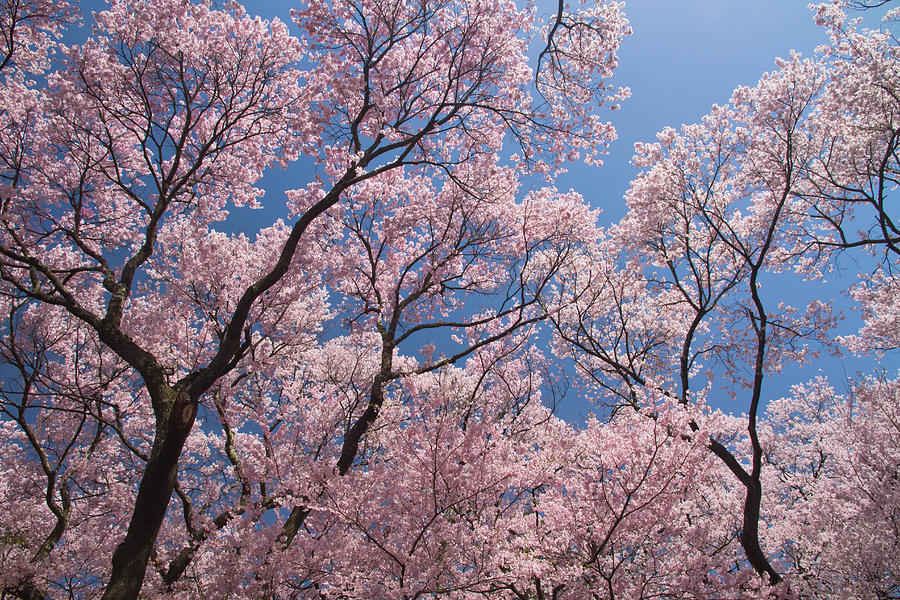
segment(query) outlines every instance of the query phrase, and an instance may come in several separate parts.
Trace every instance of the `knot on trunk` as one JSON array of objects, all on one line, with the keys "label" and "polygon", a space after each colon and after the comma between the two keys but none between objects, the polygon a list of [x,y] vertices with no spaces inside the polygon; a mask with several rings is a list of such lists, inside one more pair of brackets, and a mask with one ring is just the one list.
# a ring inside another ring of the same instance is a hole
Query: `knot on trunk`
[{"label": "knot on trunk", "polygon": [[181,390],[177,393],[171,416],[171,424],[178,432],[183,433],[188,432],[191,428],[197,412],[197,402],[190,397],[186,390]]}]

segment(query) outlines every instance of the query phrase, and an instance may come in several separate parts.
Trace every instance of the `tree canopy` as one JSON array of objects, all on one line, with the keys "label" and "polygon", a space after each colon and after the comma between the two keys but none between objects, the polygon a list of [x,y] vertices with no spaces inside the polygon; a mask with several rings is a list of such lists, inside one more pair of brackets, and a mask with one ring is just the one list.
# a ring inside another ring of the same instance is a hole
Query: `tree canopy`
[{"label": "tree canopy", "polygon": [[[826,41],[812,58],[792,55],[696,123],[662,130],[656,142],[637,144],[625,218],[606,227],[578,191],[560,191],[554,183],[568,162],[599,164],[616,129],[603,115],[629,95],[611,82],[620,43],[631,32],[621,1],[564,3],[543,23],[532,6],[505,0],[310,0],[290,13],[295,27],[254,17],[235,1],[111,0],[78,44],[61,41],[80,18],[76,6],[56,0],[4,0],[0,5],[0,495],[0,598],[389,598],[404,599],[899,598],[900,590],[900,381],[880,360],[900,347],[900,228],[890,202],[900,174],[900,44],[892,32],[898,9],[888,10],[882,28],[866,28],[850,11],[889,3],[832,2],[812,7]],[[871,370],[854,381],[824,376],[797,382],[785,398],[772,397],[768,382],[785,368],[841,352],[870,358]],[[793,307],[782,282],[818,281],[853,263],[845,300],[823,295]],[[304,160],[315,169],[282,197],[264,196],[263,172]],[[597,407],[587,423],[567,423],[553,411],[570,380],[569,393]],[[250,234],[239,225],[243,214],[258,207],[273,220]],[[848,302],[862,317],[857,331],[838,327]],[[721,394],[731,394],[742,415],[716,409]]]}]

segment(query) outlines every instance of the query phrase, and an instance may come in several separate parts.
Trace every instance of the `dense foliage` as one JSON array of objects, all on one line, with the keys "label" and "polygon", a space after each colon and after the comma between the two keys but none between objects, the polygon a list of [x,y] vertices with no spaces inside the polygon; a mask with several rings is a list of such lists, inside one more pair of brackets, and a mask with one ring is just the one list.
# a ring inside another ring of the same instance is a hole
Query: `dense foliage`
[{"label": "dense foliage", "polygon": [[[598,162],[616,131],[599,113],[629,96],[609,83],[628,24],[620,2],[605,0],[564,7],[542,24],[532,8],[504,0],[312,0],[291,13],[296,29],[250,16],[238,5],[185,0],[111,0],[80,44],[62,44],[61,32],[77,25],[77,8],[57,0],[4,0],[0,5],[0,503],[0,597],[5,598],[603,598],[899,598],[900,587],[900,381],[877,364],[900,345],[900,229],[890,203],[900,169],[900,49],[889,12],[882,30],[865,29],[839,1],[814,8],[828,40],[813,58],[791,57],[696,124],[663,130],[655,143],[638,144],[626,217],[605,229],[582,196],[552,186],[566,161]],[[790,365],[814,363],[822,351],[868,355],[874,368],[863,379],[798,382],[786,398],[771,398],[766,382]],[[863,319],[857,332],[840,331],[837,300],[822,295],[794,308],[783,294],[785,277],[814,283],[849,264],[860,266],[847,295]],[[566,423],[552,414],[562,371],[568,363],[576,394],[598,407],[586,424]],[[283,198],[263,197],[262,172],[304,159],[315,168]],[[249,236],[241,225],[254,208],[273,220]],[[722,393],[733,394],[740,417],[713,409]]]}]

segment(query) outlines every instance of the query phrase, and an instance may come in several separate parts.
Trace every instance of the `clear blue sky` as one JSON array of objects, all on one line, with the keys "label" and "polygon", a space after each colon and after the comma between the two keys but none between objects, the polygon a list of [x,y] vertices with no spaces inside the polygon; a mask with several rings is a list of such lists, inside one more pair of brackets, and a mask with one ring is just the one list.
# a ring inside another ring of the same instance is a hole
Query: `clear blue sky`
[{"label": "clear blue sky", "polygon": [[[606,221],[616,220],[625,212],[622,197],[635,172],[630,163],[634,142],[655,140],[655,133],[665,127],[694,122],[703,116],[713,103],[726,103],[736,85],[753,85],[764,72],[773,68],[775,57],[786,56],[793,49],[810,56],[817,45],[825,41],[824,33],[813,24],[806,0],[631,0],[625,8],[635,34],[625,39],[620,54],[620,63],[614,83],[632,88],[632,96],[619,111],[607,113],[618,129],[619,138],[611,147],[604,167],[600,169],[572,165],[570,174],[559,181],[559,187],[580,190],[594,206],[603,207]],[[289,0],[257,0],[243,2],[248,10],[265,18],[277,17],[290,23],[289,10],[300,3]],[[267,177],[268,199],[273,202],[281,188],[302,186],[301,174],[294,172],[287,182],[282,176]],[[539,15],[548,16],[555,12],[555,1],[537,0]],[[80,0],[85,13],[104,9],[104,0]],[[72,41],[78,34],[67,36]]]},{"label": "clear blue sky", "polygon": [[[736,86],[755,84],[763,73],[773,68],[776,57],[787,56],[792,49],[806,56],[812,55],[816,46],[826,41],[824,32],[814,24],[806,0],[632,0],[625,5],[634,33],[623,42],[615,84],[631,87],[632,97],[623,103],[620,111],[606,113],[616,126],[620,138],[613,144],[602,168],[571,165],[569,173],[558,180],[560,189],[575,188],[594,206],[603,209],[602,221],[611,224],[625,213],[624,194],[636,173],[630,162],[635,141],[654,141],[656,133],[664,127],[696,122],[715,104],[725,104]],[[252,237],[258,226],[268,225],[282,213],[284,189],[303,186],[309,181],[309,162],[284,171],[269,172],[263,180],[268,208],[261,211],[241,211],[238,228]],[[766,395],[771,398],[786,393],[790,384],[808,379],[824,367],[832,372],[840,389],[841,371],[851,375],[858,369],[871,370],[872,361],[831,361],[780,377],[767,385]],[[290,0],[262,0],[244,2],[248,10],[266,18],[277,17],[289,23],[289,9],[299,4]],[[547,17],[555,12],[554,0],[538,0],[538,12]],[[103,0],[81,0],[86,12],[103,9]],[[577,418],[585,409],[569,405],[562,416]],[[729,407],[740,413],[746,406]],[[866,19],[879,18],[875,10]],[[798,281],[796,287],[807,287]]]},{"label": "clear blue sky", "polygon": [[[773,68],[776,57],[787,56],[793,49],[810,56],[825,37],[821,29],[815,26],[805,0],[634,0],[626,3],[626,11],[634,33],[623,42],[615,84],[631,87],[632,97],[623,103],[620,111],[606,113],[617,128],[619,139],[613,144],[602,168],[570,165],[570,173],[557,182],[561,189],[573,188],[583,194],[592,205],[602,208],[604,221],[613,222],[624,214],[623,194],[636,174],[630,163],[635,141],[654,141],[656,133],[665,127],[695,122],[707,113],[713,103],[726,103],[737,85],[754,85],[764,72]],[[289,9],[299,4],[288,0],[261,0],[246,4],[248,10],[266,18],[277,17],[289,22]],[[273,172],[266,180],[267,200],[274,202],[279,189],[302,186]],[[538,0],[538,12],[545,17],[555,13],[555,3],[551,0]]]},{"label": "clear blue sky", "polygon": [[792,49],[811,56],[816,46],[825,41],[823,31],[812,22],[812,14],[804,0],[634,0],[625,4],[634,34],[623,43],[615,82],[631,88],[632,96],[618,112],[610,113],[620,138],[612,145],[602,170],[572,168],[572,176],[560,186],[580,188],[586,178],[592,183],[581,190],[595,206],[603,207],[606,220],[615,221],[625,212],[622,196],[636,173],[630,164],[634,142],[653,141],[657,132],[667,126],[677,126],[698,121],[714,103],[724,104],[738,85],[754,85],[763,73],[773,68],[776,57],[788,56]]},{"label": "clear blue sky", "polygon": [[[617,128],[619,139],[614,142],[602,168],[570,164],[569,173],[557,180],[558,188],[579,190],[592,205],[603,209],[602,220],[608,224],[618,220],[626,213],[623,196],[637,172],[631,164],[634,142],[654,140],[656,133],[665,127],[697,122],[714,103],[725,104],[737,86],[755,84],[765,72],[775,68],[775,58],[788,56],[792,49],[810,57],[818,45],[827,41],[824,31],[815,25],[806,0],[631,0],[625,6],[634,34],[624,40],[614,84],[631,87],[632,95],[618,111],[607,113]],[[826,359],[801,369],[788,369],[780,376],[769,379],[763,392],[768,399],[787,394],[791,384],[805,381],[826,369],[840,391],[845,375],[852,376],[858,370],[871,371],[873,360]],[[303,185],[301,171],[292,173],[271,173],[267,178],[268,201],[278,205],[278,188]],[[278,16],[287,21],[289,8],[297,4],[284,0],[262,0],[247,7],[264,17]],[[814,288],[801,282],[786,281],[775,286],[798,306],[809,300]],[[591,407],[569,397],[560,408],[560,416],[580,421]],[[712,401],[716,406],[739,413],[747,409],[740,400],[732,406],[724,395]],[[545,16],[555,14],[555,1],[538,0],[538,13]],[[822,289],[819,293],[832,295],[849,285],[849,281]],[[850,333],[859,323],[850,318],[844,327]],[[873,11],[866,20],[880,16]]]},{"label": "clear blue sky", "polygon": [[[814,25],[806,0],[632,0],[625,5],[634,33],[623,44],[615,83],[632,88],[632,98],[623,103],[621,111],[609,113],[619,133],[619,138],[611,148],[605,167],[600,170],[573,165],[570,175],[559,182],[561,189],[572,187],[586,195],[593,205],[603,207],[607,220],[615,220],[625,212],[622,196],[635,173],[630,164],[634,142],[652,140],[661,128],[696,121],[706,113],[712,104],[726,102],[735,86],[755,84],[762,74],[773,67],[775,58],[788,55],[792,48],[809,56],[825,38],[821,30]],[[250,11],[267,18],[277,16],[286,22],[289,18],[289,9],[298,3],[287,0],[260,0],[245,4]],[[555,12],[555,1],[538,0],[538,13],[547,17]]]},{"label": "clear blue sky", "polygon": [[[775,67],[775,58],[789,56],[791,49],[812,57],[817,46],[827,41],[824,31],[815,25],[806,0],[633,0],[625,5],[634,34],[623,42],[615,83],[630,87],[632,95],[617,112],[609,113],[620,137],[613,143],[601,169],[571,166],[569,175],[558,182],[560,189],[575,188],[592,204],[603,209],[602,221],[611,223],[623,216],[626,208],[623,196],[637,172],[630,163],[634,142],[655,140],[656,133],[665,127],[697,122],[715,103],[726,104],[736,86],[756,84],[762,75]],[[782,375],[769,378],[763,390],[767,400],[787,394],[792,384],[803,382],[824,371],[838,390],[844,390],[845,376],[854,376],[857,371],[870,372],[875,365],[873,359],[834,358],[827,356],[803,368],[787,368]],[[766,292],[778,291],[784,300],[801,306],[817,293],[832,296],[853,282],[849,280],[826,286],[816,286],[785,277]],[[743,401],[731,404],[725,395],[715,395],[710,400],[715,406],[738,413],[748,410]],[[570,403],[560,410],[561,417],[578,419],[586,410]],[[850,333],[860,325],[854,313],[849,315],[841,330]],[[897,359],[888,358],[881,362],[886,368],[897,369]],[[875,10],[865,15],[867,21],[877,22],[881,12]],[[838,295],[838,307],[848,308],[847,301]]]}]

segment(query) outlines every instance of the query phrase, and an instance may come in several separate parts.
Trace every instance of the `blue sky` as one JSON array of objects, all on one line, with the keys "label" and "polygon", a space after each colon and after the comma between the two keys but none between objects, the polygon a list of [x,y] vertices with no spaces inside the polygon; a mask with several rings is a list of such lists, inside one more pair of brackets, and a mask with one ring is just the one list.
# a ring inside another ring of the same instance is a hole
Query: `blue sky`
[{"label": "blue sky", "polygon": [[[812,12],[804,0],[633,0],[625,5],[634,33],[623,42],[615,84],[631,87],[632,97],[623,103],[621,110],[607,113],[618,129],[619,139],[612,144],[603,168],[570,165],[570,172],[557,181],[558,188],[579,190],[592,205],[601,209],[604,225],[618,220],[626,211],[623,196],[636,172],[630,163],[635,141],[652,141],[661,128],[698,121],[714,103],[724,104],[738,85],[754,85],[766,71],[773,69],[776,57],[787,56],[792,49],[810,57],[816,46],[826,41],[824,32],[813,23]],[[269,208],[259,211],[239,211],[237,229],[252,237],[255,230],[284,215],[282,190],[306,185],[310,177],[310,163],[302,161],[285,171],[268,172],[261,184],[267,191],[264,202]],[[787,393],[790,384],[809,379],[824,368],[833,373],[838,383],[859,369],[869,371],[873,361],[831,360],[773,379],[765,392],[770,399]],[[276,16],[289,23],[289,10],[298,3],[288,0],[262,0],[244,3],[248,10],[267,18]],[[583,404],[565,407],[563,416],[576,419],[587,411]],[[555,1],[539,0],[538,12],[545,16],[555,13]],[[82,0],[84,11],[102,10],[103,0]],[[808,287],[799,281],[788,283],[791,290]],[[721,407],[741,412],[746,406]],[[837,288],[832,285],[824,293],[833,294]],[[866,19],[878,19],[874,10]],[[855,328],[848,322],[845,332]]]},{"label": "blue sky", "polygon": [[[626,208],[623,196],[637,171],[631,164],[634,142],[655,140],[656,133],[665,127],[697,122],[715,103],[726,104],[736,86],[755,85],[762,75],[775,67],[775,58],[788,56],[793,49],[805,56],[813,56],[816,46],[827,41],[824,31],[814,24],[812,12],[804,0],[633,0],[625,6],[634,33],[623,42],[614,83],[631,88],[632,94],[619,111],[607,113],[617,128],[619,138],[611,146],[602,168],[574,164],[556,183],[561,190],[572,188],[583,194],[590,205],[603,209],[601,219],[606,225],[623,217]],[[768,399],[788,394],[790,385],[808,380],[824,370],[830,373],[839,391],[858,370],[869,372],[874,365],[871,359],[828,358],[803,368],[791,368],[767,381],[764,392]],[[264,182],[271,206],[279,205],[278,189],[305,184],[302,167],[268,174]],[[799,306],[817,293],[808,283],[790,280],[772,286]],[[265,17],[277,16],[287,21],[291,1],[265,0],[249,5],[248,9]],[[592,407],[569,396],[560,408],[560,416],[580,421]],[[711,400],[715,406],[739,413],[747,410],[740,399],[733,405],[724,393]],[[850,280],[820,288],[819,293],[831,296],[850,285]],[[554,1],[538,1],[538,13],[547,17],[555,12]],[[859,326],[851,314],[843,330],[848,333]],[[253,220],[263,215],[248,215],[247,233],[252,235]],[[879,18],[874,11],[866,15],[867,21]],[[845,309],[848,301],[838,299]]]},{"label": "blue sky", "polygon": [[[626,3],[626,11],[635,33],[623,42],[615,84],[631,87],[632,96],[619,111],[608,113],[618,130],[619,138],[611,147],[603,169],[571,165],[570,174],[557,183],[561,189],[573,188],[585,195],[592,205],[603,208],[605,220],[614,221],[624,214],[623,194],[636,173],[630,164],[634,142],[654,140],[656,132],[663,128],[696,121],[706,114],[713,103],[725,103],[737,85],[754,85],[764,72],[773,68],[776,57],[789,55],[792,48],[810,56],[817,45],[825,41],[824,33],[812,22],[812,13],[804,0],[635,0]],[[289,10],[298,3],[284,0],[260,0],[245,4],[250,11],[267,18],[276,17],[289,21]],[[555,12],[555,1],[541,0],[537,2],[539,14],[549,16]],[[269,182],[274,189],[281,186],[280,176]]]},{"label": "blue sky", "polygon": [[[601,169],[575,166],[557,183],[562,190],[571,187],[582,193],[592,205],[603,209],[602,220],[611,224],[625,214],[624,194],[638,171],[630,164],[634,142],[655,140],[656,133],[665,127],[697,122],[715,103],[726,104],[736,86],[755,85],[762,75],[775,67],[775,58],[788,56],[792,50],[811,57],[817,46],[827,41],[824,31],[813,23],[813,13],[804,0],[634,0],[625,4],[634,34],[623,42],[615,83],[632,88],[632,97],[616,112],[610,113],[619,135]],[[872,358],[824,357],[804,367],[788,367],[783,374],[767,379],[763,395],[769,400],[788,394],[791,385],[825,372],[839,391],[846,391],[847,379],[878,366]],[[849,333],[858,328],[859,322],[841,291],[854,282],[856,269],[847,264],[849,271],[843,280],[826,285],[810,284],[786,276],[765,286],[786,300],[800,306],[816,295],[837,297],[837,307],[849,312],[841,331]],[[714,406],[738,413],[748,410],[740,398],[733,404],[726,394],[715,394],[710,399]],[[563,417],[578,419],[587,409],[570,402],[559,411]],[[886,357],[880,364],[890,370],[897,370],[896,357]],[[881,13],[873,10],[865,15],[866,22],[877,22]]]},{"label": "blue sky", "polygon": [[[773,69],[776,57],[788,56],[792,49],[811,56],[816,46],[826,41],[823,31],[813,23],[811,11],[804,0],[634,0],[625,4],[634,34],[624,40],[614,84],[631,87],[632,94],[619,111],[606,113],[616,126],[619,137],[611,146],[603,168],[589,167],[579,164],[569,165],[569,173],[558,180],[558,188],[580,191],[592,205],[603,209],[603,220],[608,223],[618,220],[625,212],[623,196],[637,171],[630,165],[635,141],[654,141],[656,133],[665,127],[695,122],[708,112],[713,103],[725,104],[736,86],[755,84],[765,71]],[[274,202],[281,189],[303,186],[301,173],[294,169],[288,173],[272,172],[264,179],[268,202]],[[299,4],[288,0],[261,0],[245,4],[250,11],[266,18],[277,17],[289,22],[289,9]],[[555,1],[541,0],[537,2],[540,15],[547,17],[555,13]],[[247,222],[248,234],[256,223]]]},{"label": "blue sky", "polygon": [[774,68],[775,57],[788,56],[792,49],[811,56],[816,46],[825,41],[823,31],[812,22],[812,13],[803,0],[635,0],[625,5],[634,33],[622,45],[616,83],[632,88],[632,96],[617,113],[611,113],[620,138],[612,145],[603,169],[572,169],[572,176],[560,185],[579,189],[588,178],[592,183],[580,190],[592,204],[604,209],[605,220],[615,221],[625,213],[622,196],[636,173],[630,164],[634,142],[653,141],[657,132],[665,127],[697,122],[714,103],[725,104],[737,86],[755,84],[763,73]]},{"label": "blue sky", "polygon": [[[583,193],[592,205],[603,208],[606,222],[617,220],[624,212],[623,194],[636,173],[630,164],[634,142],[655,140],[655,133],[665,127],[694,122],[706,114],[713,103],[725,103],[737,85],[754,85],[764,72],[773,68],[776,57],[788,55],[792,49],[810,56],[817,45],[826,40],[822,30],[813,24],[812,13],[804,0],[633,0],[626,3],[626,12],[635,32],[623,42],[614,83],[632,88],[632,97],[623,103],[620,111],[608,113],[620,136],[611,147],[602,169],[571,164],[570,173],[557,183],[561,189],[573,188]],[[300,3],[292,0],[258,0],[243,3],[249,11],[267,18],[276,17],[290,23],[289,10]],[[263,183],[269,191],[267,200],[273,203],[282,188],[304,186],[302,173],[295,168],[285,177],[280,173],[272,173]],[[104,0],[81,0],[81,8],[88,14],[105,6]],[[555,13],[555,1],[538,0],[538,12],[545,17]],[[74,32],[67,37],[71,42],[80,35]]]}]

